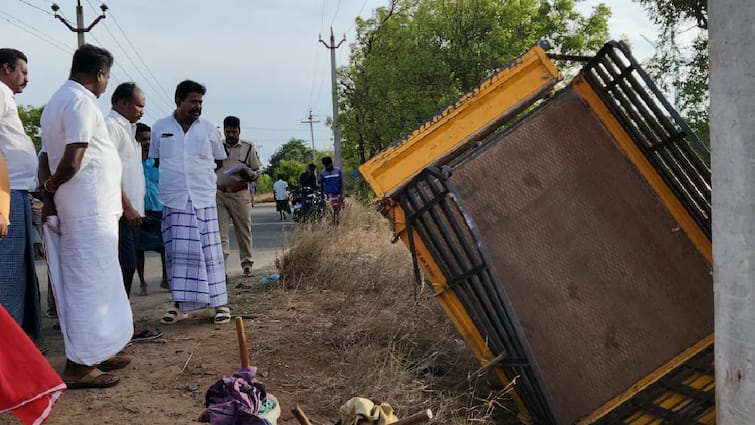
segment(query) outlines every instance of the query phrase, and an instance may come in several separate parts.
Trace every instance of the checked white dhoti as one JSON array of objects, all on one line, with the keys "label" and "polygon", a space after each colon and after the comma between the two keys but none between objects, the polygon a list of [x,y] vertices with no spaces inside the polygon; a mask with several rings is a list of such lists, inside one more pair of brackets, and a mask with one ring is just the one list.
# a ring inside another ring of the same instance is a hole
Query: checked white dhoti
[{"label": "checked white dhoti", "polygon": [[173,301],[179,303],[180,310],[184,312],[225,305],[227,301],[224,260],[220,236],[216,207],[194,209],[190,201],[186,210],[164,207],[162,225],[162,231],[165,248],[166,265]]}]

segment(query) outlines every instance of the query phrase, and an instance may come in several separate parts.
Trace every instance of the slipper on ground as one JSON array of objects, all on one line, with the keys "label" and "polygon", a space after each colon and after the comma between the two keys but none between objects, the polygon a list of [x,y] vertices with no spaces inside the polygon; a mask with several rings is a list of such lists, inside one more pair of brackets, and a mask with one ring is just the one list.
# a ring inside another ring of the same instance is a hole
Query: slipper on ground
[{"label": "slipper on ground", "polygon": [[117,376],[102,372],[99,368],[94,367],[85,375],[76,381],[65,381],[67,388],[72,390],[79,389],[95,389],[108,388],[116,385],[121,380]]}]

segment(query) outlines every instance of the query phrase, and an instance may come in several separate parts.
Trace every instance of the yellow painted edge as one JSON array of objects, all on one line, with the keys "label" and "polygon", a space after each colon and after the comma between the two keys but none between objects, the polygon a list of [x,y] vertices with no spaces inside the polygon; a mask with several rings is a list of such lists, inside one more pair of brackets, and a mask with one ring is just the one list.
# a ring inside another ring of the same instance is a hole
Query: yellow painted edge
[{"label": "yellow painted edge", "polygon": [[[485,340],[482,336],[469,315],[455,293],[449,289],[445,277],[424,243],[415,233],[414,244],[418,264],[430,279],[435,292],[435,298],[463,339],[468,347],[483,365],[491,361],[494,357]],[[397,234],[408,249],[410,249],[408,234],[405,224],[405,215],[403,209],[396,202],[389,202],[389,205],[383,213],[391,222],[392,230]],[[512,399],[520,412],[520,420],[526,423],[531,423],[531,415],[514,389],[511,394]],[[512,378],[508,377],[501,368],[494,368],[497,376],[505,386],[511,385]]]},{"label": "yellow painted edge", "polygon": [[686,362],[713,344],[713,334],[710,334],[675,357],[645,377],[640,380],[620,395],[610,400],[587,417],[579,421],[577,425],[587,425],[595,422],[617,408],[665,376],[674,369]]},{"label": "yellow painted edge", "polygon": [[712,242],[703,232],[692,217],[673,192],[640,150],[628,134],[586,80],[580,75],[573,80],[572,85],[577,93],[582,97],[615,140],[631,162],[645,179],[658,196],[700,253],[705,257],[709,264],[712,264]]},{"label": "yellow painted edge", "polygon": [[[467,114],[471,108],[479,109],[485,105],[484,100],[493,93],[520,85],[522,75],[534,67],[551,78],[541,78],[529,92],[524,94],[518,93],[499,115],[503,115],[509,110],[516,107],[522,100],[543,90],[550,82],[554,83],[562,79],[561,74],[542,48],[535,46],[515,60],[511,66],[505,68],[473,90],[460,97],[455,103],[412,132],[402,144],[390,146],[359,167],[360,172],[378,197],[382,197],[394,190],[398,184],[383,185],[379,180],[385,169],[394,167],[401,168],[399,164],[386,165],[389,161],[393,161],[416,149],[419,142],[430,137],[438,129],[446,125],[461,114]],[[428,150],[433,156],[425,166],[429,165],[435,161],[446,156],[464,143],[467,138],[490,123],[487,120],[465,130],[464,134],[455,135],[455,140],[443,151]],[[417,173],[405,171],[406,175],[404,180]],[[471,117],[462,117],[468,126]],[[477,106],[478,102],[483,102],[483,106]]]}]

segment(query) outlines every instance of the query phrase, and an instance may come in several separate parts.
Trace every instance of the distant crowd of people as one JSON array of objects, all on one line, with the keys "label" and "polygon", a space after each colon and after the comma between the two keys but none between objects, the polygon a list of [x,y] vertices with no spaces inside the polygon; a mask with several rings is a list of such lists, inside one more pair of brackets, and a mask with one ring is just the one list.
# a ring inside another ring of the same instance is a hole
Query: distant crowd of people
[{"label": "distant crowd of people", "polygon": [[[161,286],[171,292],[172,302],[160,322],[173,325],[193,311],[212,308],[213,324],[223,324],[232,320],[228,302],[226,263],[229,258],[229,227],[233,223],[243,276],[251,276],[254,262],[251,223],[254,185],[262,167],[254,144],[240,139],[240,118],[226,116],[222,132],[211,122],[201,117],[205,86],[189,79],[178,83],[175,93],[176,110],[149,126],[141,122],[147,99],[137,84],[129,82],[118,85],[112,93],[110,113],[103,115],[95,101],[106,91],[114,58],[106,49],[86,44],[74,52],[69,79],[52,95],[41,116],[42,149],[38,155],[20,120],[15,98],[28,84],[28,59],[20,50],[0,48],[0,303],[32,339],[41,337],[40,293],[34,264],[35,252],[34,223],[43,223],[44,255],[48,264],[51,299],[48,312],[57,315],[64,339],[66,364],[61,376],[69,388],[101,388],[116,385],[120,378],[110,372],[128,365],[131,359],[118,354],[130,342],[160,338],[159,330],[135,328],[129,298],[134,275],[138,274],[141,296],[150,292],[144,274],[145,251],[157,251],[163,260]],[[342,205],[342,175],[327,157],[318,184],[335,205]],[[32,198],[41,200],[41,219],[33,219]]]}]

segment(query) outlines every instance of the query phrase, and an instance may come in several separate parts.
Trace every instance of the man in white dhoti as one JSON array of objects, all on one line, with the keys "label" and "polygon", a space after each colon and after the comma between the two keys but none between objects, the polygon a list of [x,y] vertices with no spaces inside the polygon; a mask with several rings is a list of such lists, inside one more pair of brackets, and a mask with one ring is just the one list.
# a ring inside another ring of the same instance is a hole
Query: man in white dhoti
[{"label": "man in white dhoti", "polygon": [[62,376],[69,388],[101,388],[116,385],[119,380],[118,376],[102,372],[126,366],[130,360],[116,354],[126,346],[133,334],[132,312],[123,287],[123,280],[118,260],[118,220],[122,213],[121,196],[121,163],[114,144],[110,141],[104,118],[95,101],[106,89],[113,60],[112,55],[104,49],[85,44],[75,52],[69,78],[48,102],[41,117],[42,143],[39,178],[42,183],[43,215],[45,222],[45,239],[57,242],[59,249],[48,249],[47,253],[67,360]]},{"label": "man in white dhoti", "polygon": [[187,80],[178,84],[175,95],[176,109],[173,114],[154,123],[152,130],[152,139],[149,156],[154,159],[159,171],[160,184],[157,198],[164,204],[162,227],[169,284],[175,306],[167,311],[160,322],[167,324],[172,324],[187,317],[187,312],[211,307],[215,308],[214,323],[230,323],[230,311],[227,306],[227,295],[223,254],[220,237],[216,204],[216,169],[221,167],[226,156],[220,131],[210,122],[200,118],[205,87],[197,82]]}]

